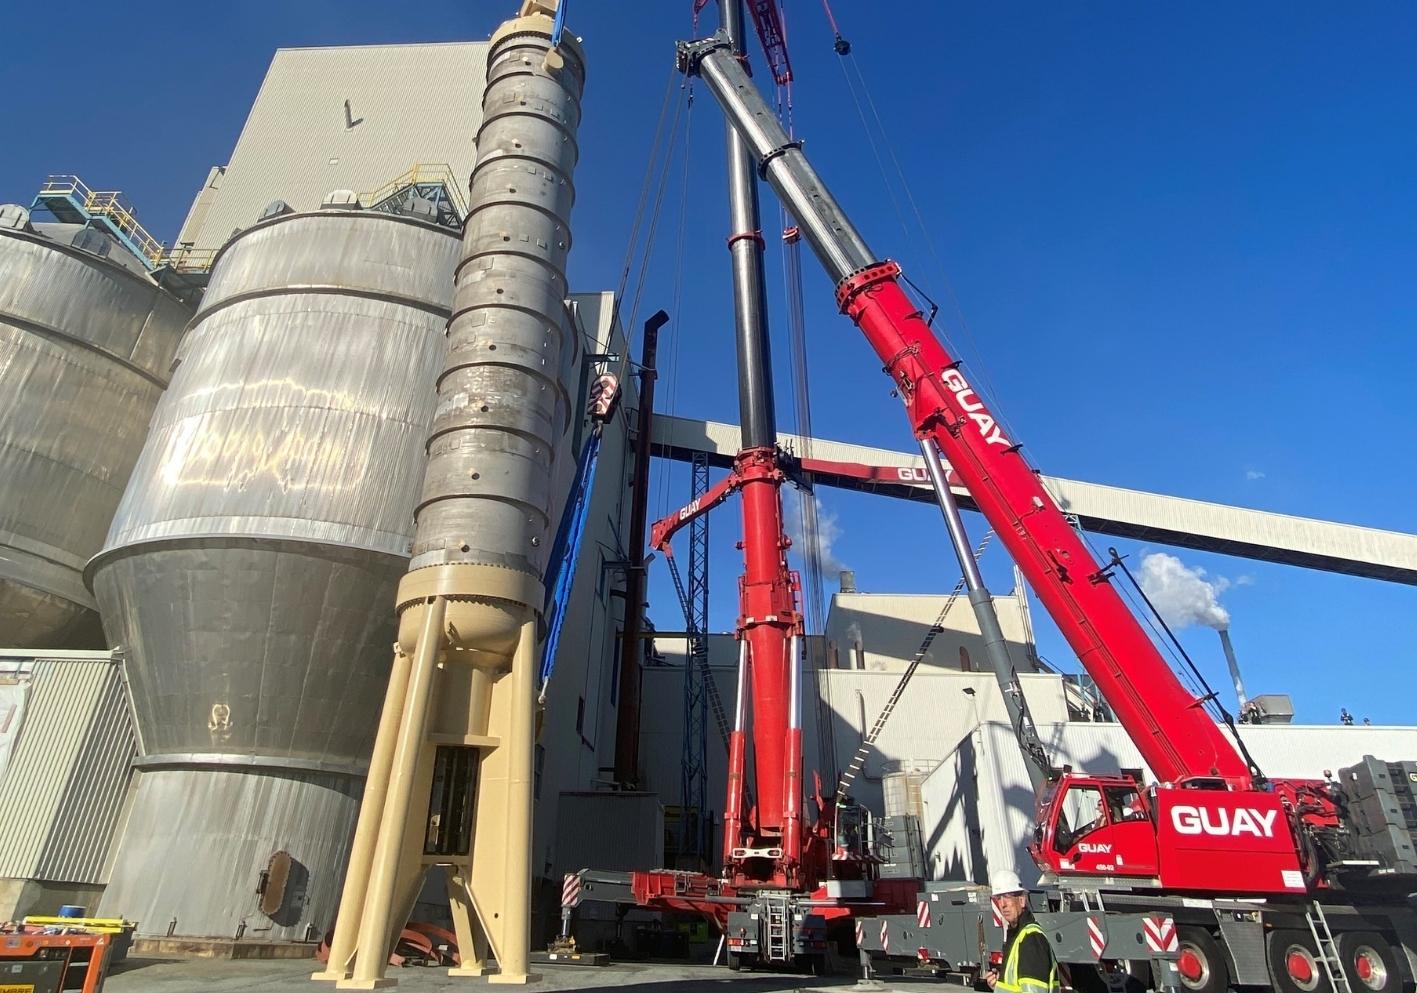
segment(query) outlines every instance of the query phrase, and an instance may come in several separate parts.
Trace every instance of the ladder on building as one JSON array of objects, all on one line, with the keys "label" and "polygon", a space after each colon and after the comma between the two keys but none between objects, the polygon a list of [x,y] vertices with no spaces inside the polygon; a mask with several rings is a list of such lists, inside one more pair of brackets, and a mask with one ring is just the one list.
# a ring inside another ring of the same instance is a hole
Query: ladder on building
[{"label": "ladder on building", "polygon": [[764,901],[764,949],[766,961],[776,963],[788,962],[792,957],[792,943],[791,928],[792,918],[789,894],[785,891],[765,891],[761,894]]},{"label": "ladder on building", "polygon": [[1321,903],[1316,899],[1306,913],[1306,919],[1318,953],[1318,957],[1329,980],[1331,988],[1337,993],[1353,993],[1332,933]]}]

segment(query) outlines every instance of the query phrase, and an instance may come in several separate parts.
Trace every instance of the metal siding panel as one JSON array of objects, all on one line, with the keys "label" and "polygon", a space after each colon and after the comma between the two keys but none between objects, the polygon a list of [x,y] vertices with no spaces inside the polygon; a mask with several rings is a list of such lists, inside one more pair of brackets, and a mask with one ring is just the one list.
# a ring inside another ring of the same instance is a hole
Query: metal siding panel
[{"label": "metal siding panel", "polygon": [[[280,198],[299,210],[315,209],[329,191],[347,188],[362,193],[378,189],[419,163],[447,164],[464,190],[476,159],[475,137],[480,125],[488,46],[485,42],[286,49],[277,50],[220,183],[196,229],[182,234],[200,250],[218,249],[238,229],[252,226],[267,203]],[[358,125],[346,127],[344,104],[346,98]]]},{"label": "metal siding panel", "polygon": [[557,881],[566,873],[586,868],[613,870],[643,870],[661,868],[664,863],[664,811],[658,794],[564,792],[560,794],[555,867],[550,878]]},{"label": "metal siding panel", "polygon": [[0,876],[12,878],[39,878],[54,828],[64,804],[66,786],[84,746],[85,732],[114,665],[105,658],[99,662],[38,660],[35,667],[28,710],[11,763],[0,785]]},{"label": "metal siding panel", "polygon": [[91,716],[84,733],[82,745],[69,771],[68,781],[37,871],[39,879],[79,883],[105,883],[106,867],[124,805],[136,745],[134,731],[117,664],[108,666],[96,693]]}]

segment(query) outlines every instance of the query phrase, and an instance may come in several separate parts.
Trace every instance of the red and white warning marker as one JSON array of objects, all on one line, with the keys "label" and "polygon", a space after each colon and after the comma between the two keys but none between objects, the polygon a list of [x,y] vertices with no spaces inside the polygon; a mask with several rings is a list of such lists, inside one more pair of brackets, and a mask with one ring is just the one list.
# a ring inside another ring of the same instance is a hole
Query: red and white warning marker
[{"label": "red and white warning marker", "polygon": [[1143,919],[1143,933],[1148,948],[1154,952],[1175,952],[1179,950],[1179,941],[1174,919],[1168,916],[1151,916]]},{"label": "red and white warning marker", "polygon": [[883,920],[881,924],[880,933],[880,942],[883,951],[889,951],[889,923]]},{"label": "red and white warning marker", "polygon": [[1087,920],[1087,924],[1089,943],[1094,956],[1100,959],[1106,946],[1106,939],[1102,928],[1096,918],[1089,916]]},{"label": "red and white warning marker", "polygon": [[917,906],[917,922],[919,927],[926,928],[930,927],[931,921],[931,916],[929,903],[925,901],[918,901]]},{"label": "red and white warning marker", "polygon": [[581,893],[581,877],[575,873],[569,873],[564,876],[561,906],[565,908],[572,908],[579,905]]}]

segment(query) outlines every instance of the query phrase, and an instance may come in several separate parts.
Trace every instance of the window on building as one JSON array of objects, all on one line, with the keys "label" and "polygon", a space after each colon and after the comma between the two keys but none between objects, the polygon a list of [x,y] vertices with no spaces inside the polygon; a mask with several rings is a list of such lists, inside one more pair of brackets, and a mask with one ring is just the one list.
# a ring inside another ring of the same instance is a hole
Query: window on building
[{"label": "window on building", "polygon": [[546,749],[543,745],[537,744],[535,748],[534,769],[534,798],[539,800],[541,796],[544,770]]},{"label": "window on building", "polygon": [[576,723],[576,732],[583,735],[585,715],[585,698],[581,696],[578,700]]}]

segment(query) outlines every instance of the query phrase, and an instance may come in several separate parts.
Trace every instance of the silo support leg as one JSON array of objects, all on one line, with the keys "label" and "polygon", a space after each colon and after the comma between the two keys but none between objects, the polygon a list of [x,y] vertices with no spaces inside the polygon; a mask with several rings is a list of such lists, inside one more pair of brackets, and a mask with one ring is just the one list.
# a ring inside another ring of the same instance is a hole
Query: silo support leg
[{"label": "silo support leg", "polygon": [[460,964],[447,972],[451,976],[480,976],[485,973],[489,949],[485,930],[477,916],[463,875],[450,873],[448,877],[448,894],[452,918],[460,955]]},{"label": "silo support leg", "polygon": [[[427,784],[431,777],[431,756],[426,756],[424,746],[437,659],[442,644],[446,599],[434,595],[419,605],[424,614],[403,704],[391,766],[389,785],[372,858],[368,886],[361,916],[352,976],[337,982],[338,989],[372,990],[397,985],[397,980],[384,979],[393,937],[392,922],[399,872],[409,852],[409,810],[418,783],[424,783],[423,797],[427,797]],[[423,828],[414,832],[421,841]]]},{"label": "silo support leg", "polygon": [[482,759],[471,872],[467,883],[474,908],[502,908],[491,917],[477,915],[487,926],[487,938],[500,970],[488,979],[493,984],[522,984],[540,978],[529,971],[534,728],[538,645],[536,612],[528,607],[510,672],[498,680],[493,692],[491,721],[500,744]]},{"label": "silo support leg", "polygon": [[359,922],[365,902],[373,853],[386,800],[396,741],[411,669],[411,659],[396,646],[359,814],[327,965],[325,969],[312,975],[312,979],[320,981],[337,981],[349,977],[355,952]]}]

